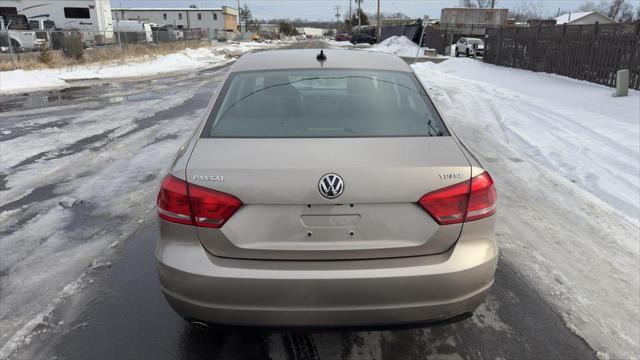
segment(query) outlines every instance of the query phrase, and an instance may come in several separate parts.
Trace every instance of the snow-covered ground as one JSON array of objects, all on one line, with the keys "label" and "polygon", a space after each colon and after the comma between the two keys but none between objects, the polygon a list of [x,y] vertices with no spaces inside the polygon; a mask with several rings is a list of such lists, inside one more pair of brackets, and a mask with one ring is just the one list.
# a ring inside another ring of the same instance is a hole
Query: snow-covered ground
[{"label": "snow-covered ground", "polygon": [[426,47],[422,47],[420,52],[418,51],[419,47],[417,44],[410,40],[405,36],[392,36],[373,46],[366,44],[353,45],[347,41],[328,41],[329,45],[335,48],[353,48],[362,50],[382,52],[397,55],[403,57],[415,57],[416,55],[423,56],[424,50],[429,49]]},{"label": "snow-covered ground", "polygon": [[[610,88],[557,76],[493,66],[462,57],[437,64],[425,63],[414,66],[453,128],[493,174],[499,191],[498,235],[503,261],[510,262],[558,310],[569,326],[600,353],[601,358],[636,358],[639,350],[640,290],[640,231],[638,223],[640,176],[640,92],[633,90],[628,98],[612,98]],[[193,128],[212,91],[212,81],[202,76],[169,84],[154,80],[147,83],[118,85],[106,100],[94,92],[88,101],[73,102],[59,106],[6,111],[0,124],[0,208],[16,201],[20,204],[0,213],[0,359],[29,341],[33,334],[57,325],[53,321],[56,304],[88,285],[83,274],[107,265],[114,250],[153,215],[153,201],[159,176],[176,149]],[[204,68],[214,56],[204,53]]]},{"label": "snow-covered ground", "polygon": [[2,113],[0,125],[0,185],[2,189],[0,199],[0,225],[0,352],[0,359],[4,359],[21,346],[29,343],[33,335],[56,326],[52,320],[57,304],[88,285],[85,273],[108,265],[114,251],[151,216],[159,176],[179,146],[189,136],[207,104],[219,75],[202,74],[198,77],[174,82],[154,80],[141,83],[114,84],[103,99],[99,91],[90,95],[91,101],[78,101],[56,106],[20,109]]},{"label": "snow-covered ground", "polygon": [[503,258],[514,265],[562,315],[568,325],[598,351],[601,358],[636,358],[640,352],[640,230],[638,226],[640,199],[640,92],[634,91],[626,98],[613,98],[611,88],[558,76],[494,66],[470,59],[451,59],[440,64],[426,63],[415,65],[415,70],[428,87],[435,101],[457,133],[493,173],[499,191],[498,236]]},{"label": "snow-covered ground", "polygon": [[10,93],[64,87],[73,85],[68,82],[86,79],[102,79],[150,76],[170,72],[176,72],[222,65],[233,60],[231,56],[238,56],[255,49],[280,46],[278,43],[265,43],[247,42],[237,44],[217,45],[194,49],[188,48],[173,54],[158,56],[152,56],[142,59],[134,59],[128,60],[123,64],[117,61],[80,66],[67,67],[56,69],[32,70],[20,70],[0,72],[0,93]]},{"label": "snow-covered ground", "polygon": [[369,50],[382,52],[389,53],[404,57],[415,57],[418,52],[419,48],[417,44],[410,40],[405,36],[392,36],[373,46]]},{"label": "snow-covered ground", "polygon": [[327,42],[330,46],[337,47],[352,47],[353,45],[348,41],[342,41],[328,40]]}]

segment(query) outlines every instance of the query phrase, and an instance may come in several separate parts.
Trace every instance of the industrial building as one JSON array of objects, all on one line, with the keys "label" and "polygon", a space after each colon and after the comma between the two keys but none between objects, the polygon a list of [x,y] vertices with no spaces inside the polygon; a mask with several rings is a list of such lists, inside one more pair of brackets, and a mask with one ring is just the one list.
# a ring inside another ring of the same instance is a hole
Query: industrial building
[{"label": "industrial building", "polygon": [[237,23],[238,11],[234,8],[224,6],[220,8],[112,8],[112,16],[113,20],[136,20],[163,26],[169,26],[179,29],[189,30],[194,29],[207,29],[212,31],[215,36],[222,32],[235,32],[237,29]]},{"label": "industrial building", "polygon": [[441,15],[439,24],[439,28],[450,32],[456,35],[475,36],[483,36],[486,32],[486,28],[493,28],[507,25],[508,15],[508,9],[462,8],[445,8],[441,10]]},{"label": "industrial building", "polygon": [[326,30],[321,28],[301,27],[296,27],[296,29],[299,34],[307,36],[309,38],[322,38]]}]

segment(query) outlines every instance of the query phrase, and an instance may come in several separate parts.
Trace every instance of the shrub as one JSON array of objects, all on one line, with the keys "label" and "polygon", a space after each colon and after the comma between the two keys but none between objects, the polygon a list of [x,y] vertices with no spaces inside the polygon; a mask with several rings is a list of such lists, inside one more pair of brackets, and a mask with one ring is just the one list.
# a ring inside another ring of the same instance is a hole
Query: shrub
[{"label": "shrub", "polygon": [[82,41],[79,35],[69,35],[64,38],[62,46],[62,50],[65,57],[77,60],[81,60],[83,56],[83,46]]},{"label": "shrub", "polygon": [[39,62],[40,62],[46,65],[50,65],[53,61],[53,56],[49,48],[48,42],[41,45],[41,47],[40,52],[38,58]]}]

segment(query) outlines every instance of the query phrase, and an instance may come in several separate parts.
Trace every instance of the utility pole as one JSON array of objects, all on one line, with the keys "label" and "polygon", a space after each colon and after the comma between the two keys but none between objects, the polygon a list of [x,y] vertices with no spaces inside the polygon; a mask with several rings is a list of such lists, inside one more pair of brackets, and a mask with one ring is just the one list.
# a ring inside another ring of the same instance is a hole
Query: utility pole
[{"label": "utility pole", "polygon": [[339,26],[340,12],[340,5],[336,5],[335,8],[336,12],[335,17],[336,15],[336,35],[339,30]]},{"label": "utility pole", "polygon": [[491,3],[491,8],[494,9],[495,7],[495,0],[492,0]]},{"label": "utility pole", "polygon": [[358,32],[360,32],[361,24],[361,4],[362,0],[356,0],[358,3]]},{"label": "utility pole", "polygon": [[241,34],[242,30],[241,19],[241,15],[240,0],[237,1],[238,9],[238,25],[239,31]]},{"label": "utility pole", "polygon": [[381,38],[381,27],[382,29],[380,10],[380,0],[377,0],[377,35],[376,39],[377,43],[379,43]]},{"label": "utility pole", "polygon": [[349,27],[348,31],[350,35],[352,31],[352,7],[351,0],[349,0],[349,15],[348,13],[349,21]]}]

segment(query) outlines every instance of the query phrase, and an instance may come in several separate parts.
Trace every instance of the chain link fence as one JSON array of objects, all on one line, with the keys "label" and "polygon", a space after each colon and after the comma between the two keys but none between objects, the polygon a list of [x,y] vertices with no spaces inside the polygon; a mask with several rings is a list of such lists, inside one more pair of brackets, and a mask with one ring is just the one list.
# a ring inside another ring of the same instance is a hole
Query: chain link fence
[{"label": "chain link fence", "polygon": [[63,65],[106,60],[124,59],[128,56],[140,56],[149,54],[161,54],[196,46],[204,46],[213,42],[224,42],[232,38],[223,32],[211,31],[204,29],[191,29],[154,28],[146,31],[89,31],[77,30],[73,31],[51,30],[0,30],[0,70],[12,70],[16,69],[45,67],[57,64]]}]

